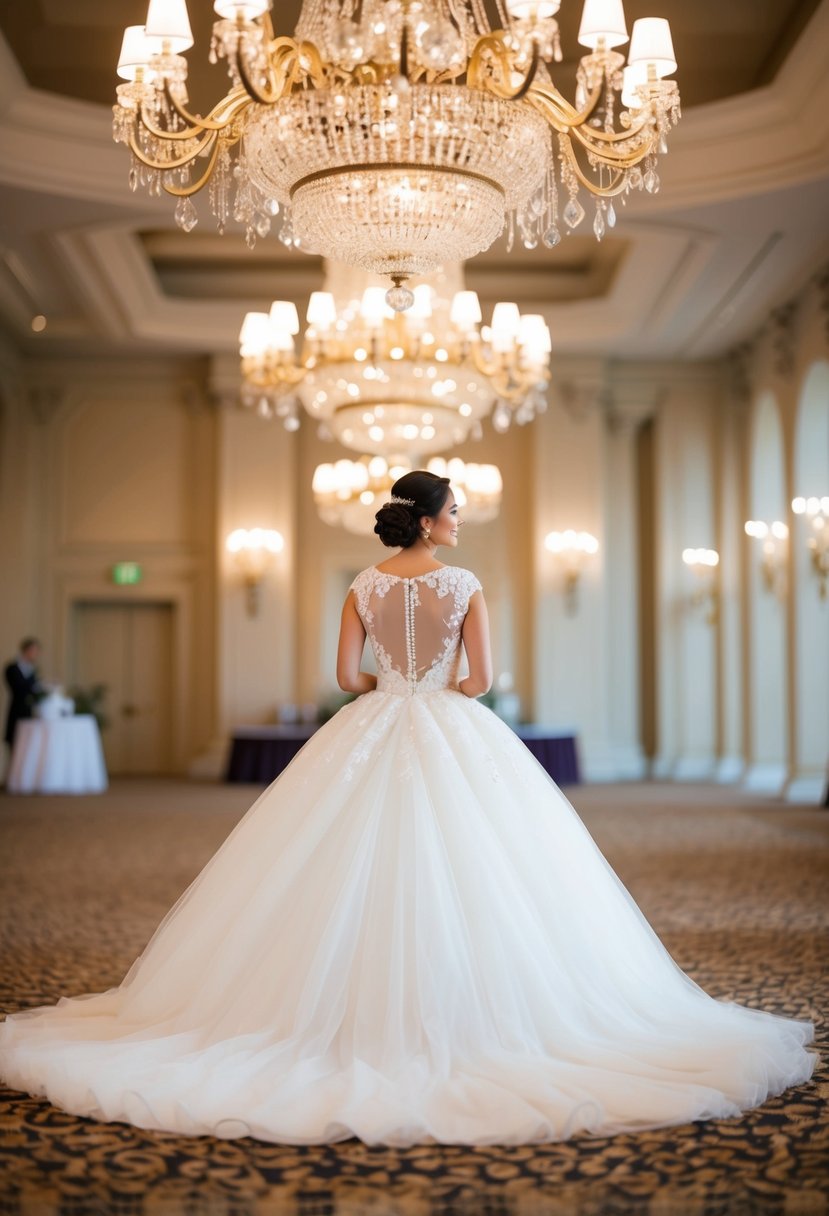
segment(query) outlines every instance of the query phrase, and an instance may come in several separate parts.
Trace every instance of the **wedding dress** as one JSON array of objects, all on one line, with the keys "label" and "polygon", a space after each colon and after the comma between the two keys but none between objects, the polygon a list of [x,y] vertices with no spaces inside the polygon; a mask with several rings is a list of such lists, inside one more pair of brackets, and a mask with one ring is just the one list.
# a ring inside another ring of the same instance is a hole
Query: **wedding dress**
[{"label": "wedding dress", "polygon": [[571,806],[508,726],[457,689],[463,618],[478,581],[466,569],[444,567],[411,579],[367,569],[353,583],[358,611],[377,659],[378,687],[348,705],[314,735],[285,772],[266,790],[171,911],[119,988],[11,1017],[0,1028],[0,1072],[7,1082],[77,1114],[159,1129],[300,1144],[359,1137],[369,1144],[513,1144],[624,1131],[738,1114],[812,1075],[811,1026],[712,999],[678,969],[600,853]]}]

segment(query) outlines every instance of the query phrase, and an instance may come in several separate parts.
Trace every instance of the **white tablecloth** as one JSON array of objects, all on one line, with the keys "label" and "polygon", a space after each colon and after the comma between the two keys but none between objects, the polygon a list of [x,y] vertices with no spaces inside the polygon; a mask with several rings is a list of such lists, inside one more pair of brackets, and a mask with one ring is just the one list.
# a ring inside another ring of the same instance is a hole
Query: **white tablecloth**
[{"label": "white tablecloth", "polygon": [[107,788],[107,776],[97,723],[93,715],[77,715],[55,720],[24,719],[17,723],[7,785],[8,792],[18,793],[69,793],[76,794],[101,792]]}]

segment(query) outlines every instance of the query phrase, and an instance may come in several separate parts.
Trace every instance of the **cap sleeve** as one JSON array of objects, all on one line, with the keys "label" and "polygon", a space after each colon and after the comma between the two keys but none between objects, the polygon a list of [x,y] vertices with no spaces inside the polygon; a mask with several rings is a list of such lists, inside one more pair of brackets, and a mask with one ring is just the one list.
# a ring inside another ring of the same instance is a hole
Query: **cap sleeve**
[{"label": "cap sleeve", "polygon": [[365,618],[372,585],[373,568],[369,567],[358,574],[350,585],[349,590],[354,592],[358,614]]},{"label": "cap sleeve", "polygon": [[476,576],[469,570],[464,569],[460,572],[461,576],[458,582],[456,593],[456,605],[461,608],[464,615],[468,609],[469,601],[474,593],[482,590],[482,585]]}]

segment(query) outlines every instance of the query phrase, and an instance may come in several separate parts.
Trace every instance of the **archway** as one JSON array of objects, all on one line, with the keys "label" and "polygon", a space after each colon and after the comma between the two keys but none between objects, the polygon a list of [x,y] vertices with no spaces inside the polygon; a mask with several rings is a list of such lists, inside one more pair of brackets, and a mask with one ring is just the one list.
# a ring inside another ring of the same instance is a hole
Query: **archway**
[{"label": "archway", "polygon": [[[749,629],[749,764],[744,784],[749,788],[779,793],[784,787],[788,773],[785,547],[785,542],[745,537],[750,548],[748,591]],[[789,519],[789,504],[786,500],[782,430],[778,406],[772,393],[766,392],[755,403],[751,429],[749,508],[751,519],[770,525],[775,521],[784,522]],[[764,566],[764,544],[777,550],[766,554]]]},{"label": "archway", "polygon": [[[815,517],[804,512],[795,516],[791,539],[793,550],[795,633],[795,702],[796,724],[792,779],[787,790],[787,798],[796,801],[819,801],[825,788],[829,731],[829,597],[821,599],[819,582],[814,570],[808,540],[814,533]],[[829,362],[821,360],[812,364],[804,378],[798,408],[795,431],[793,494],[807,499],[829,495]]]}]

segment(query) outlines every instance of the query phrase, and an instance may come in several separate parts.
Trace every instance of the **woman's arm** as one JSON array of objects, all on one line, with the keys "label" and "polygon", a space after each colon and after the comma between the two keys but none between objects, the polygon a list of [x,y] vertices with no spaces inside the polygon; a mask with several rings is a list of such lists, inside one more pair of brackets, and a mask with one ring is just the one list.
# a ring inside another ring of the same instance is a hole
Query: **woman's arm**
[{"label": "woman's arm", "polygon": [[376,676],[359,670],[365,643],[366,633],[357,611],[354,594],[351,590],[346,599],[342,612],[337,661],[337,682],[343,691],[361,694],[376,688]]},{"label": "woman's arm", "polygon": [[467,697],[474,698],[488,692],[492,684],[492,666],[488,617],[485,601],[482,592],[478,591],[471,596],[462,630],[462,638],[469,666],[469,675],[459,682],[459,688]]}]

